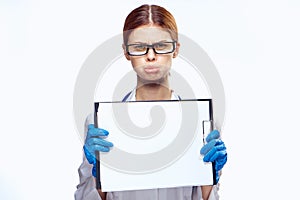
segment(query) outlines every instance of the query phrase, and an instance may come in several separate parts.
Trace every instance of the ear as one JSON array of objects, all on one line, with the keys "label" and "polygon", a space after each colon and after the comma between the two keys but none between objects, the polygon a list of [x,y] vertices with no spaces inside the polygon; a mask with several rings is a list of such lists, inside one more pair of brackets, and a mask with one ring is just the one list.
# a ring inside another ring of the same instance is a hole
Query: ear
[{"label": "ear", "polygon": [[130,61],[130,57],[126,51],[125,45],[123,43],[122,46],[124,55],[126,58],[126,59]]},{"label": "ear", "polygon": [[173,58],[176,58],[178,56],[180,47],[180,43],[178,41],[176,44],[176,48],[174,52],[173,53]]}]

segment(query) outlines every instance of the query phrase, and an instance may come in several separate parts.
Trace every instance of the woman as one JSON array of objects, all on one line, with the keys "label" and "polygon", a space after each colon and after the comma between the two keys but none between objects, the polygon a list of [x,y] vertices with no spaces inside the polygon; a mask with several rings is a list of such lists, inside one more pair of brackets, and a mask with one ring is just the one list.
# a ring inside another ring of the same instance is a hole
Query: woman
[{"label": "woman", "polygon": [[[142,5],[131,12],[126,18],[123,30],[123,44],[124,54],[127,60],[131,62],[133,68],[137,75],[137,84],[136,88],[125,96],[123,101],[163,100],[180,99],[170,88],[168,78],[173,59],[177,57],[180,47],[176,22],[172,14],[162,7],[154,5]],[[195,200],[206,199],[218,199],[218,185],[210,186],[192,186],[173,188],[165,188],[146,190],[115,192],[104,193],[99,189],[97,190],[95,184],[95,151],[109,152],[113,144],[106,139],[108,135],[108,131],[100,128],[95,128],[93,124],[94,120],[93,115],[89,115],[86,121],[85,128],[86,138],[84,148],[84,155],[83,162],[79,169],[80,183],[75,194],[75,199],[79,200],[86,199],[109,200],[120,199],[125,200],[154,199],[191,199]],[[218,182],[220,172],[227,160],[227,155],[225,145],[219,138],[219,132],[215,130],[210,133],[207,139],[208,143],[201,150],[201,154],[204,154],[204,162],[215,162],[216,177]]]}]

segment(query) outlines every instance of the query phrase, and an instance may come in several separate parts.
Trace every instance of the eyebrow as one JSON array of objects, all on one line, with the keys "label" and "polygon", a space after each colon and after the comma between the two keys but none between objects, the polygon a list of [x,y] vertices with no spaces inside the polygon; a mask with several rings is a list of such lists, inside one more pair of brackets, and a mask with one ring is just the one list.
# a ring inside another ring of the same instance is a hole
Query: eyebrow
[{"label": "eyebrow", "polygon": [[[151,43],[154,44],[165,42],[171,42],[173,41],[166,40],[162,40],[157,42]],[[136,41],[138,42],[129,43],[132,44],[149,44],[145,42]]]}]

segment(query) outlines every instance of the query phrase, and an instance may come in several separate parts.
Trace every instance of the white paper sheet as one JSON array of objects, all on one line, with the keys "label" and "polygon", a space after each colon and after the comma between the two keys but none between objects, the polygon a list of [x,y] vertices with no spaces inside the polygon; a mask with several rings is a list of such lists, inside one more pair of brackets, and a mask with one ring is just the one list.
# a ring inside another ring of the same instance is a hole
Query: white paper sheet
[{"label": "white paper sheet", "polygon": [[134,102],[103,102],[98,104],[97,120],[98,126],[109,131],[109,135],[106,139],[114,144],[114,146],[109,153],[100,153],[100,176],[102,191],[118,191],[173,187],[186,186],[209,185],[213,185],[213,171],[211,163],[204,163],[200,154],[200,150],[203,145],[203,132],[202,121],[211,120],[212,116],[211,100],[205,100],[164,101]]}]

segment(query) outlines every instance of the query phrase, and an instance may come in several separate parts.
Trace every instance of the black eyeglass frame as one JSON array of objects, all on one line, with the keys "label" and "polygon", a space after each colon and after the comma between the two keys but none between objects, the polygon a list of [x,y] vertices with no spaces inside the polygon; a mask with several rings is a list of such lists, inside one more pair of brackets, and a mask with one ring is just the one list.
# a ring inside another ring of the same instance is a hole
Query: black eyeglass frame
[{"label": "black eyeglass frame", "polygon": [[[129,47],[131,46],[138,45],[140,44],[129,44],[125,45],[126,47],[126,51],[129,56],[141,56],[146,55],[149,51],[150,48],[154,50],[153,51],[156,53],[154,54],[166,54],[173,53],[175,51],[176,47],[176,45],[177,41],[172,41],[168,42],[160,42],[150,45],[146,44],[142,44],[144,45],[148,48],[147,49],[145,53],[137,55],[135,54],[131,54],[129,51]],[[173,48],[172,49],[171,51],[166,52],[162,53],[158,53],[155,49],[154,46],[158,44],[160,44],[161,43],[172,43]]]}]

